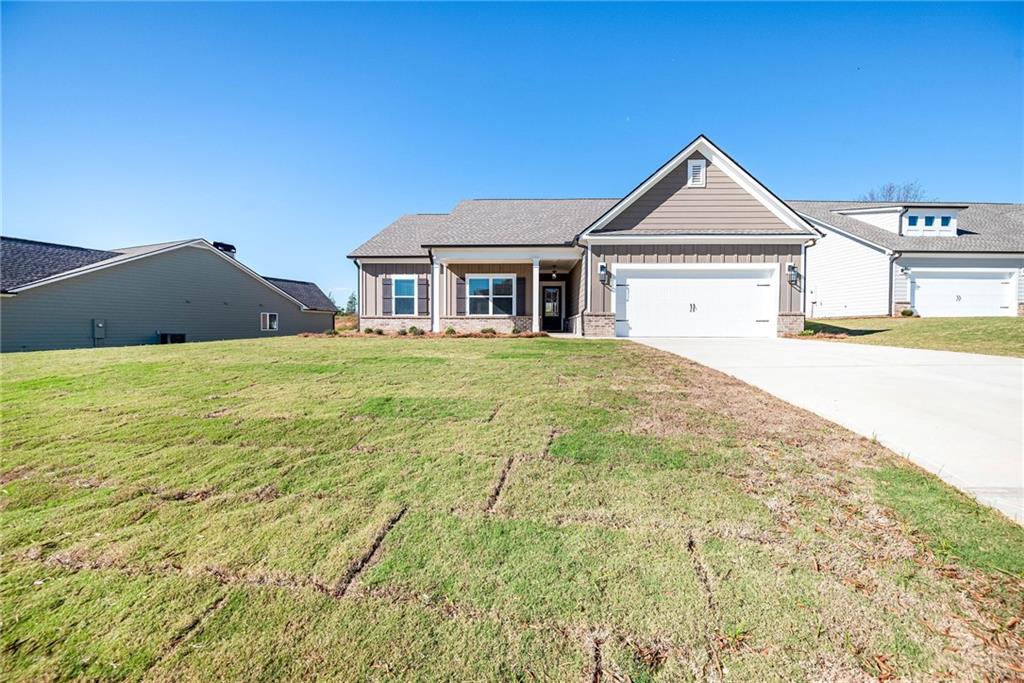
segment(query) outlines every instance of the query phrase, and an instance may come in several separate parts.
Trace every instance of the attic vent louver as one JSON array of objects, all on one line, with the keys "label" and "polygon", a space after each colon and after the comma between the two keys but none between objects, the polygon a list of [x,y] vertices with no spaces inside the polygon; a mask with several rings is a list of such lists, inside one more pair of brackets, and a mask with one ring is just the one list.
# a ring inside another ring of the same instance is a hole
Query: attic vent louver
[{"label": "attic vent louver", "polygon": [[705,187],[706,183],[706,160],[702,159],[690,159],[688,162],[688,178],[687,187]]}]

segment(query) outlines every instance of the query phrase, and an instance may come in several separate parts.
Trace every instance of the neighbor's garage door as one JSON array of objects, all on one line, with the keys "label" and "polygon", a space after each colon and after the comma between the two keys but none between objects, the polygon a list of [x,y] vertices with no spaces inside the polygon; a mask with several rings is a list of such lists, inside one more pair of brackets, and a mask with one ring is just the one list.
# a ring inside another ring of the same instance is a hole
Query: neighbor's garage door
[{"label": "neighbor's garage door", "polygon": [[615,293],[616,335],[639,337],[662,336],[685,337],[775,337],[777,332],[778,291],[778,264],[742,266],[724,265],[718,268],[706,265],[654,267],[615,266]]},{"label": "neighbor's garage door", "polygon": [[1015,300],[1016,286],[1014,271],[924,270],[912,269],[910,277],[911,303],[914,310],[922,317],[1005,316],[1016,316]]}]

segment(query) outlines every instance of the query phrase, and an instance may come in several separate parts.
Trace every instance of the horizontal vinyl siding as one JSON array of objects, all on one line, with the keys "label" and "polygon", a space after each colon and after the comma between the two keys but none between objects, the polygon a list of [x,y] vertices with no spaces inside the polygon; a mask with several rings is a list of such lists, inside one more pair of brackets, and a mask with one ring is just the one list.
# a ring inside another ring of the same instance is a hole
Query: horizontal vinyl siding
[{"label": "horizontal vinyl siding", "polygon": [[[144,258],[25,291],[13,297],[0,299],[0,343],[4,351],[61,349],[93,346],[92,319],[106,320],[106,338],[103,347],[157,343],[159,332],[186,333],[188,342],[286,335],[302,332],[324,332],[332,327],[333,316],[329,313],[302,312],[299,306],[205,248],[185,247],[173,251]],[[260,312],[277,312],[280,328],[276,333],[260,331]]]},{"label": "horizontal vinyl siding", "polygon": [[[693,231],[729,229],[739,231],[754,229],[776,228],[783,233],[791,229],[786,225],[758,200],[737,184],[716,166],[708,162],[706,169],[706,187],[686,187],[688,163],[684,162],[639,198],[606,226],[602,231],[656,230],[675,231]],[[703,158],[699,153],[689,158]]]},{"label": "horizontal vinyl siding", "polygon": [[361,315],[365,317],[377,317],[383,315],[383,284],[385,277],[392,277],[404,275],[430,275],[431,265],[427,263],[397,263],[367,263],[362,265],[360,272],[360,291],[363,299],[359,303]]},{"label": "horizontal vinyl siding", "polygon": [[[604,260],[608,265],[625,263],[638,264],[711,263],[794,263],[802,272],[801,251],[800,245],[747,244],[727,245],[703,244],[649,244],[645,245],[593,245],[590,268],[591,305],[590,313],[611,313],[611,284],[601,284],[597,274],[597,264]],[[801,312],[801,287],[788,284],[784,265],[780,269],[780,294],[779,311],[783,313]]]},{"label": "horizontal vinyl siding", "polygon": [[806,250],[808,284],[807,317],[818,318],[860,316],[880,316],[888,314],[889,275],[889,258],[883,251],[852,239],[834,231],[822,229],[826,235]]}]

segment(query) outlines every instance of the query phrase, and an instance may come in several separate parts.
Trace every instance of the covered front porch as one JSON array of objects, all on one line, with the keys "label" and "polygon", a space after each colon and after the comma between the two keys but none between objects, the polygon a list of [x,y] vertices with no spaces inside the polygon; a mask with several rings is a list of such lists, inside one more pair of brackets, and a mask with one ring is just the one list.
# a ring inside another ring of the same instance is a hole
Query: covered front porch
[{"label": "covered front porch", "polygon": [[582,250],[574,247],[523,250],[454,248],[433,250],[431,279],[433,283],[432,328],[435,332],[443,332],[450,328],[458,332],[476,332],[488,329],[503,333],[520,332],[578,332],[582,293]]}]

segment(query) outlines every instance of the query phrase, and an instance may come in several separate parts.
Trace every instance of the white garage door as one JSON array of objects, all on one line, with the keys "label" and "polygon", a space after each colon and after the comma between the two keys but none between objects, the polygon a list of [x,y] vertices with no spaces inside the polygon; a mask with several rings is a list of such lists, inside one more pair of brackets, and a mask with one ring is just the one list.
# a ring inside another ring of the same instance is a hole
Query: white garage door
[{"label": "white garage door", "polygon": [[1005,316],[1016,316],[1015,296],[1016,290],[1015,274],[1011,271],[970,271],[966,270],[934,271],[912,269],[910,279],[912,308],[922,317]]},{"label": "white garage door", "polygon": [[776,336],[778,303],[778,264],[740,266],[729,264],[714,264],[720,267],[705,265],[652,267],[618,266],[614,270],[615,284],[616,335],[636,337],[735,337]]}]

